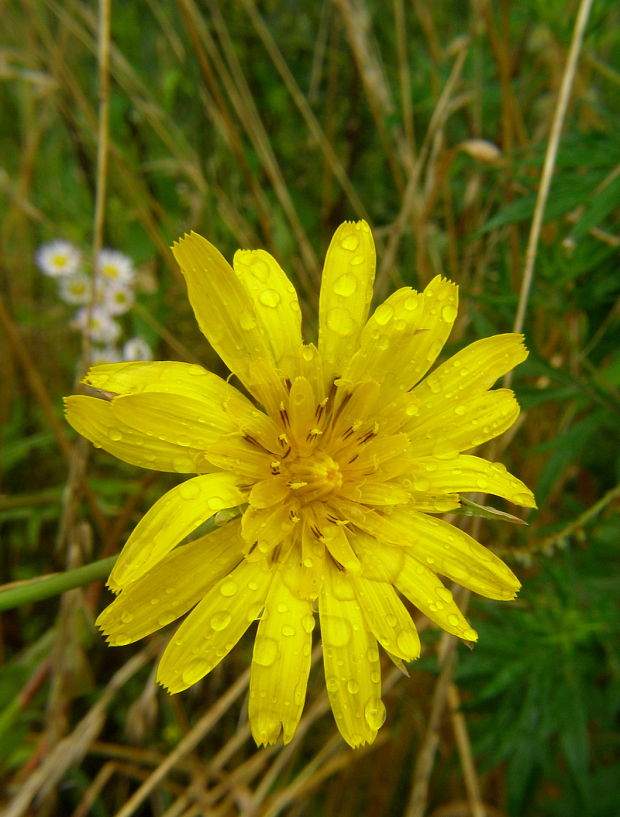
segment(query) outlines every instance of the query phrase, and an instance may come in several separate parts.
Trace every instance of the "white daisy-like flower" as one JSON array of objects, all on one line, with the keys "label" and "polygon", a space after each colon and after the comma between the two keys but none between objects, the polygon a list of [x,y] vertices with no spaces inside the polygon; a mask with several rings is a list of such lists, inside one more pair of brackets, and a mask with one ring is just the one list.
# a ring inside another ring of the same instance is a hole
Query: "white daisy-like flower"
[{"label": "white daisy-like flower", "polygon": [[120,315],[126,313],[133,305],[135,298],[133,291],[130,286],[121,282],[113,282],[106,286],[101,287],[98,293],[98,299],[102,307],[111,315]]},{"label": "white daisy-like flower", "polygon": [[82,330],[87,330],[90,337],[95,343],[110,344],[114,344],[119,338],[121,334],[121,326],[112,318],[107,310],[100,305],[96,305],[91,311],[89,316],[87,307],[85,307],[79,310],[76,315],[73,324],[75,328]]},{"label": "white daisy-like flower", "polygon": [[70,275],[62,276],[59,281],[59,293],[60,297],[65,303],[74,304],[85,304],[89,301],[91,292],[90,279],[85,273],[79,272]]},{"label": "white daisy-like flower", "polygon": [[132,260],[127,256],[119,251],[107,248],[103,248],[98,254],[97,259],[97,270],[100,281],[107,283],[113,282],[118,283],[130,284],[134,281],[135,272]]},{"label": "white daisy-like flower", "polygon": [[67,240],[57,239],[40,246],[36,252],[35,257],[36,264],[43,273],[52,277],[59,277],[75,274],[78,270],[81,260],[81,255],[79,250]]},{"label": "white daisy-like flower", "polygon": [[152,361],[152,350],[146,341],[141,337],[135,337],[126,341],[123,347],[123,360],[128,362],[137,361]]},{"label": "white daisy-like flower", "polygon": [[90,357],[90,361],[92,365],[120,362],[123,359],[120,350],[116,347],[112,345],[107,345],[105,346],[95,346],[91,348]]}]

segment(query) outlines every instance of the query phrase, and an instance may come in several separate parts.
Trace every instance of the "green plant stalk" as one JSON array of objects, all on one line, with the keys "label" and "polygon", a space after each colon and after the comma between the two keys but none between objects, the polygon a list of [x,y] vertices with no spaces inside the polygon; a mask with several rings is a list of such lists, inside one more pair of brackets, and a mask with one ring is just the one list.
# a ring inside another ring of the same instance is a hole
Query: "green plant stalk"
[{"label": "green plant stalk", "polygon": [[75,569],[29,580],[0,590],[0,611],[12,609],[30,603],[40,601],[106,577],[111,569],[117,557],[113,556]]}]

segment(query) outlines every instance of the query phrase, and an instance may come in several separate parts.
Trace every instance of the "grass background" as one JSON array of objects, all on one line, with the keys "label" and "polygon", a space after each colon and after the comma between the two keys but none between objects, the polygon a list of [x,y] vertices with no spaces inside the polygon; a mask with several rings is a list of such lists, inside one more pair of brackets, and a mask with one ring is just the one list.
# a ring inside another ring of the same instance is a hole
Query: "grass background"
[{"label": "grass background", "polygon": [[[344,219],[368,218],[378,247],[377,300],[402,284],[421,288],[438,272],[460,284],[462,309],[446,353],[487,334],[512,330],[520,307],[531,356],[512,379],[524,414],[491,452],[535,490],[540,508],[525,528],[483,519],[477,535],[512,564],[525,585],[513,604],[471,600],[469,612],[481,638],[472,653],[441,636],[418,615],[424,651],[407,680],[384,664],[387,721],[374,746],[353,752],[339,738],[328,711],[319,662],[312,671],[303,726],[289,747],[257,750],[248,735],[244,702],[252,639],[246,638],[208,678],[181,696],[169,697],[153,684],[153,665],[168,635],[125,648],[108,649],[91,623],[107,599],[101,582],[1,614],[0,758],[5,814],[189,817],[193,815],[340,815],[608,817],[620,813],[618,556],[620,332],[619,328],[620,96],[620,10],[614,0],[594,0],[574,73],[566,65],[580,3],[558,0],[425,2],[421,0],[337,0],[312,3],[197,0],[137,0],[111,6],[109,39],[94,4],[75,0],[9,0],[3,4],[0,43],[0,396],[1,448],[0,519],[2,583],[13,584],[113,555],[144,510],[173,483],[168,475],[146,474],[78,443],[62,419],[60,395],[71,393],[82,357],[82,341],[69,326],[71,312],[33,263],[39,244],[63,236],[89,252],[99,241],[128,253],[154,286],[142,293],[128,320],[156,347],[155,358],[197,361],[223,372],[198,330],[167,246],[184,231],[195,227],[230,257],[237,247],[265,247],[290,271],[304,304],[307,340],[314,336],[321,259],[334,228]],[[526,252],[558,94],[567,79],[571,90],[528,294],[522,291]],[[99,111],[100,76],[107,56],[97,48],[98,31],[109,46],[109,125]],[[107,172],[97,171],[97,153],[108,156]]]}]

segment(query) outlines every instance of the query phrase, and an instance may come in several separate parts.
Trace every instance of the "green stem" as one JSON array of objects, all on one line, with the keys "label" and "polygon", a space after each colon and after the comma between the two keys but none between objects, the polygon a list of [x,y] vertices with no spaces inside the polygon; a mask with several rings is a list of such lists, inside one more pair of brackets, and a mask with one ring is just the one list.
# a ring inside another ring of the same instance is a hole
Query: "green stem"
[{"label": "green stem", "polygon": [[68,590],[86,585],[94,581],[105,578],[108,574],[117,557],[113,556],[75,569],[29,580],[8,586],[4,589],[0,588],[0,611],[10,609],[58,595]]}]

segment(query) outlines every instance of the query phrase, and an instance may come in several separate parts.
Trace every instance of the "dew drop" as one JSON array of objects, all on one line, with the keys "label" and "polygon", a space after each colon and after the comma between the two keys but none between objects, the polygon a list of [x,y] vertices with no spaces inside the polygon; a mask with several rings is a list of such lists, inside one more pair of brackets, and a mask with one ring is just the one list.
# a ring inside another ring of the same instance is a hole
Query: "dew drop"
[{"label": "dew drop", "polygon": [[134,614],[129,612],[123,612],[121,616],[121,621],[124,623],[130,623],[134,618]]},{"label": "dew drop", "polygon": [[441,313],[442,317],[445,322],[452,323],[455,319],[458,313],[458,312],[455,306],[451,304],[447,304],[442,307]]},{"label": "dew drop", "polygon": [[417,639],[412,631],[408,630],[401,630],[397,636],[397,644],[402,653],[408,658],[412,658],[416,656],[419,648]]},{"label": "dew drop", "polygon": [[279,305],[281,301],[281,297],[279,293],[275,290],[271,289],[266,289],[260,293],[259,298],[260,303],[264,306],[270,308],[275,308]]},{"label": "dew drop", "polygon": [[404,304],[405,308],[409,311],[413,311],[417,309],[419,305],[419,298],[415,294],[411,294],[405,299]]},{"label": "dew drop", "polygon": [[371,697],[367,702],[364,709],[364,714],[367,724],[374,730],[379,729],[385,721],[386,715],[385,707],[381,699],[377,697]]},{"label": "dew drop", "polygon": [[355,694],[359,693],[360,687],[359,683],[353,679],[349,679],[346,684],[348,692],[351,694]]},{"label": "dew drop", "polygon": [[459,626],[461,622],[459,618],[456,614],[453,613],[448,616],[448,623],[453,626]]},{"label": "dew drop", "polygon": [[352,296],[357,287],[357,280],[353,274],[346,273],[337,278],[335,282],[334,281],[333,289],[336,294],[346,297]]},{"label": "dew drop", "polygon": [[394,308],[389,304],[383,302],[375,311],[373,317],[375,322],[380,325],[383,326],[387,324],[390,321],[394,314]]},{"label": "dew drop", "polygon": [[182,672],[182,679],[184,684],[191,685],[195,683],[203,677],[209,670],[209,663],[204,659],[195,659],[189,663]]},{"label": "dew drop", "polygon": [[342,239],[340,243],[342,248],[349,251],[354,251],[358,248],[359,244],[359,238],[353,234],[349,234]]},{"label": "dew drop", "polygon": [[161,613],[157,619],[157,623],[159,627],[164,627],[174,620],[174,615],[168,612],[169,613]]},{"label": "dew drop", "polygon": [[377,646],[372,646],[368,648],[366,655],[367,659],[371,664],[379,660],[379,654]]},{"label": "dew drop", "polygon": [[333,692],[337,691],[339,687],[339,682],[336,676],[329,676],[325,679],[327,691]]},{"label": "dew drop", "polygon": [[114,428],[110,428],[108,434],[109,438],[113,441],[119,441],[122,439],[122,435],[120,431],[118,429]]},{"label": "dew drop", "polygon": [[330,330],[336,334],[344,337],[354,333],[355,324],[349,311],[343,308],[337,307],[333,307],[327,314],[327,325]]},{"label": "dew drop", "polygon": [[238,586],[233,580],[229,579],[220,584],[220,592],[222,596],[227,597],[231,597],[235,595],[238,590]]},{"label": "dew drop", "polygon": [[455,414],[456,414],[460,416],[464,415],[466,412],[466,406],[464,405],[457,405],[454,409]]},{"label": "dew drop", "polygon": [[305,614],[302,618],[301,622],[302,626],[306,633],[312,633],[315,625],[315,620],[313,614]]},{"label": "dew drop", "polygon": [[230,624],[231,620],[231,616],[228,610],[224,610],[216,613],[212,616],[209,623],[212,629],[216,631],[222,631]]},{"label": "dew drop", "polygon": [[286,637],[291,637],[295,635],[296,633],[296,629],[292,626],[288,624],[286,624],[282,626],[281,631],[282,635]]},{"label": "dew drop", "polygon": [[256,637],[253,653],[253,661],[260,666],[268,667],[273,665],[278,657],[279,653],[279,646],[276,640],[268,636]]},{"label": "dew drop", "polygon": [[197,498],[200,493],[200,489],[198,485],[195,480],[191,479],[184,482],[180,484],[178,490],[181,497],[186,500],[192,500]]},{"label": "dew drop", "polygon": [[256,320],[253,314],[247,311],[240,314],[239,319],[239,324],[241,328],[245,331],[253,331],[256,327]]},{"label": "dew drop", "polygon": [[349,621],[340,617],[325,615],[322,619],[322,631],[323,641],[327,644],[334,647],[342,647],[350,643],[352,635],[351,625]]}]

